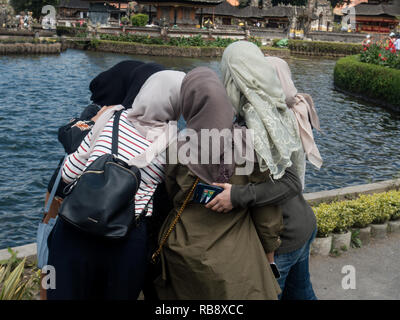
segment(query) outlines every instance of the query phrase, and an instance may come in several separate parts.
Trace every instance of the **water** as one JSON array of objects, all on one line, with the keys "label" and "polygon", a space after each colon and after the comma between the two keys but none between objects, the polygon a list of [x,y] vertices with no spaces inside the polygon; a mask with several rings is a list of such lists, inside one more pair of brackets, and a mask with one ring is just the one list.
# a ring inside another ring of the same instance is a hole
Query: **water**
[{"label": "water", "polygon": [[[197,66],[208,66],[219,72],[219,59],[196,59],[161,57],[136,57],[124,55],[69,50],[59,55],[17,56],[0,56],[0,248],[25,244],[35,241],[35,234],[43,204],[47,183],[63,153],[63,149],[57,140],[57,129],[72,117],[78,115],[89,102],[90,93],[88,87],[89,81],[100,72],[122,60],[131,58],[161,63],[168,67],[187,71]],[[316,134],[316,138],[324,163],[320,171],[308,165],[306,179],[306,192],[318,191],[394,178],[400,171],[400,156],[398,151],[400,144],[400,118],[385,110],[348,97],[333,90],[332,74],[335,61],[323,59],[293,59],[289,61],[298,91],[312,94],[320,118],[323,134]]]}]

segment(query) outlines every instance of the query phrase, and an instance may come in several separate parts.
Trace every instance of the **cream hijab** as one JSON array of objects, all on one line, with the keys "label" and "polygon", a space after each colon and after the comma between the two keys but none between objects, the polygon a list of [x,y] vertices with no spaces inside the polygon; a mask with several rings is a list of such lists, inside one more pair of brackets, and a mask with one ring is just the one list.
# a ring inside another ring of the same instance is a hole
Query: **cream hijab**
[{"label": "cream hijab", "polygon": [[260,49],[255,45],[246,41],[238,41],[228,46],[222,55],[221,68],[224,85],[235,109],[244,119],[248,127],[254,130],[254,145],[261,171],[269,170],[274,179],[279,179],[284,175],[285,169],[293,165],[300,177],[304,175],[304,169],[305,160],[295,115],[288,108],[285,101],[285,96],[275,70],[266,60]]},{"label": "cream hijab", "polygon": [[[156,72],[147,79],[140,90],[127,114],[127,118],[140,133],[148,140],[153,142],[146,151],[131,159],[128,164],[142,168],[147,166],[175,140],[176,136],[176,122],[180,114],[178,106],[182,81],[185,76],[184,72],[168,70]],[[95,145],[95,142],[109,119],[113,116],[115,112],[124,108],[121,104],[108,109],[108,110],[101,115],[92,129],[91,147],[86,154],[88,158]]]},{"label": "cream hijab", "polygon": [[286,104],[295,114],[299,128],[300,135],[303,147],[308,160],[318,169],[321,167],[323,162],[319,151],[314,139],[312,129],[313,127],[320,131],[319,119],[312,99],[310,95],[301,93],[298,93],[291,77],[291,72],[287,62],[280,58],[276,57],[266,57],[265,59],[274,67],[280,80],[286,99]]}]

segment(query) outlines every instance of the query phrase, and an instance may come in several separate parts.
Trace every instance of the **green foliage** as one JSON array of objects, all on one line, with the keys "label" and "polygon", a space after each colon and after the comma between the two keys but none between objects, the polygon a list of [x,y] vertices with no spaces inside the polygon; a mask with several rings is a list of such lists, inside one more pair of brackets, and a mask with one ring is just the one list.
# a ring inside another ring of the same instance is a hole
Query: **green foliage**
[{"label": "green foliage", "polygon": [[[122,34],[117,35],[107,34],[100,34],[100,40],[106,40],[128,42],[155,45],[163,45],[185,47],[226,47],[237,40],[229,38],[223,38],[217,37],[216,39],[210,40],[205,39],[200,35],[185,37],[170,37],[169,39],[165,40],[161,38],[140,35],[130,34]],[[261,41],[257,38],[253,37],[248,41],[251,41],[257,45],[261,47]]]},{"label": "green foliage", "polygon": [[260,38],[252,36],[251,35],[248,39],[248,41],[249,41],[255,44],[259,47],[260,47],[262,43],[261,42]]},{"label": "green foliage", "polygon": [[132,26],[138,26],[136,27],[144,26],[148,23],[149,19],[149,16],[147,14],[143,14],[139,13],[141,14],[136,14],[131,17],[131,22]]},{"label": "green foliage", "polygon": [[40,16],[42,16],[41,9],[46,5],[51,5],[55,7],[56,9],[59,4],[59,0],[10,0],[10,4],[14,9],[16,13],[17,14],[18,14],[22,11],[32,11],[32,13],[33,17],[39,19]]},{"label": "green foliage", "polygon": [[120,19],[121,23],[123,23],[125,25],[129,23],[129,18],[126,16],[125,16]]},{"label": "green foliage", "polygon": [[398,105],[400,100],[400,70],[385,67],[368,63],[360,62],[358,56],[350,56],[338,60],[334,69],[334,83],[337,88],[356,94],[365,96],[372,99],[393,105]]},{"label": "green foliage", "polygon": [[400,69],[400,54],[396,50],[393,45],[389,45],[389,43],[384,44],[380,43],[376,43],[369,45],[365,45],[362,50],[359,57],[359,61],[378,65],[385,66],[396,69]]},{"label": "green foliage", "polygon": [[360,44],[345,43],[337,42],[312,41],[298,40],[288,39],[288,46],[291,51],[298,52],[302,52],[325,53],[340,54],[351,55],[358,54],[362,49],[362,45]]},{"label": "green foliage", "polygon": [[0,300],[14,300],[31,299],[36,289],[39,282],[39,272],[38,270],[29,276],[24,275],[25,268],[26,258],[22,259],[17,258],[16,253],[10,249],[7,250],[11,253],[11,256],[8,260],[0,262]]},{"label": "green foliage", "polygon": [[337,219],[338,219],[335,213],[332,209],[330,205],[325,203],[321,203],[318,207],[313,208],[315,214],[317,219],[317,227],[318,231],[317,236],[320,237],[327,237],[336,227],[337,223]]},{"label": "green foliage", "polygon": [[356,229],[352,231],[351,238],[351,247],[354,248],[361,248],[362,244],[362,242],[359,236],[360,234],[360,230]]},{"label": "green foliage", "polygon": [[335,202],[331,204],[331,214],[335,215],[336,219],[336,225],[333,231],[333,232],[338,233],[343,233],[347,232],[354,223],[354,216],[353,216],[351,207],[348,206],[346,202]]},{"label": "green foliage", "polygon": [[73,27],[61,26],[57,26],[56,28],[56,32],[58,36],[63,36],[77,37],[81,37],[81,34],[83,34],[87,35],[87,27]]},{"label": "green foliage", "polygon": [[[318,237],[326,237],[332,232],[344,232],[352,228],[363,228],[367,226],[371,223],[384,223],[390,219],[396,219],[400,218],[400,191],[393,190],[387,192],[368,195],[362,195],[358,198],[353,200],[338,201],[330,203],[322,203],[313,208],[317,219]],[[356,239],[360,233],[352,235],[353,242],[359,242]]]},{"label": "green foliage", "polygon": [[273,47],[283,48],[287,48],[288,46],[288,39],[273,39],[272,46],[273,44]]},{"label": "green foliage", "polygon": [[366,195],[362,195],[358,198],[359,199],[346,201],[346,205],[349,209],[354,219],[354,225],[352,225],[356,228],[364,228],[371,224],[373,220],[373,218],[369,211],[370,203],[370,197]]}]

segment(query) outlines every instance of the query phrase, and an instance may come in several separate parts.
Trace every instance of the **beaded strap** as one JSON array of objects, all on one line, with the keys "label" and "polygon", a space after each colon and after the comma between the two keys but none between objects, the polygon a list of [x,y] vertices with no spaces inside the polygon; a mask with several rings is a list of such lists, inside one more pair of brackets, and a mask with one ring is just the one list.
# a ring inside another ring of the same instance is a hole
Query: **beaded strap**
[{"label": "beaded strap", "polygon": [[191,198],[196,187],[199,181],[199,178],[196,178],[196,180],[193,185],[189,193],[185,199],[173,222],[172,223],[167,232],[164,236],[157,250],[153,253],[152,258],[152,263],[156,263],[156,258],[160,255],[162,248],[166,242],[171,232],[172,232],[176,225],[179,219],[187,204]]}]

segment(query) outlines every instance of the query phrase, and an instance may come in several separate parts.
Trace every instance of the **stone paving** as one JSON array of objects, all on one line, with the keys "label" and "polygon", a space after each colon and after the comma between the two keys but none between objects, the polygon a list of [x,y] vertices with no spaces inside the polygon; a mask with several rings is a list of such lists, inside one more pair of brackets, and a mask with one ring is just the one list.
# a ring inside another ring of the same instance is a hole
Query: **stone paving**
[{"label": "stone paving", "polygon": [[[372,239],[370,244],[364,247],[358,248],[352,248],[337,257],[333,257],[311,256],[310,263],[310,268],[311,278],[315,292],[318,298],[322,300],[400,300],[400,234],[396,234],[390,234],[387,238],[378,240]],[[349,271],[342,270],[344,266],[354,266],[355,274],[355,289],[350,288],[346,290],[342,288],[342,279],[349,276]]]}]

